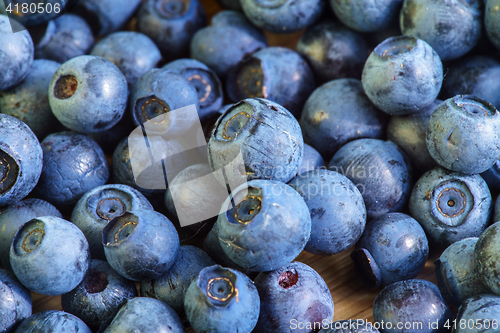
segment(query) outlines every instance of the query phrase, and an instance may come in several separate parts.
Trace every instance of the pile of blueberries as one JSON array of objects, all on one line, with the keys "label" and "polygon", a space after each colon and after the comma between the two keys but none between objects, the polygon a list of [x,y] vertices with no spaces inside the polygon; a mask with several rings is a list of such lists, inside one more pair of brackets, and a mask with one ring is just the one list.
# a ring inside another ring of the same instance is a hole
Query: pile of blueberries
[{"label": "pile of blueberries", "polygon": [[[6,15],[8,6],[0,6],[0,264],[0,332],[184,332],[189,326],[198,333],[381,332],[500,332],[500,199],[495,201],[500,187],[500,0],[219,0],[224,9],[215,15],[208,26],[204,7],[196,0],[80,0],[66,13],[46,23],[33,25],[35,15],[18,18],[28,29]],[[373,304],[374,324],[334,321],[334,303],[327,284],[313,268],[294,260],[303,250],[316,255],[334,255],[349,250],[357,276],[370,288],[381,288]],[[62,311],[51,310],[32,314],[31,291],[45,295],[61,295]],[[304,30],[296,48],[267,47],[268,32],[283,34]],[[430,250],[444,251],[434,263],[438,286],[415,278],[426,264]],[[132,154],[143,154],[142,173],[137,175]],[[200,240],[195,246],[179,244],[186,234]],[[168,171],[168,189],[157,177]],[[197,116],[192,118],[183,109],[196,106]],[[138,138],[129,135],[134,131],[149,134]],[[197,223],[181,227],[183,218]],[[133,146],[142,139],[142,151]],[[193,139],[202,149],[193,149]]]}]

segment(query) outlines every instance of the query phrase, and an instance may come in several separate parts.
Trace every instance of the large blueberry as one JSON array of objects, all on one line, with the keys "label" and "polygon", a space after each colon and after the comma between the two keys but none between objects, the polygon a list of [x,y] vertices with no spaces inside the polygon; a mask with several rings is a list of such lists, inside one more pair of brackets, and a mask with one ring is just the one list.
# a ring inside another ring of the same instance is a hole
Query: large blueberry
[{"label": "large blueberry", "polygon": [[456,318],[453,322],[453,333],[490,333],[497,332],[500,326],[500,296],[491,294],[484,294],[466,299],[460,306]]},{"label": "large blueberry", "polygon": [[12,333],[23,320],[31,315],[32,311],[32,298],[29,290],[21,284],[13,274],[3,269],[0,269],[0,331],[6,333]]},{"label": "large blueberry", "polygon": [[484,24],[488,38],[494,44],[496,48],[500,49],[500,23],[499,25],[500,18],[500,14],[498,8],[500,5],[500,0],[488,0],[485,4],[485,9]]},{"label": "large blueberry", "polygon": [[56,310],[46,310],[48,311],[39,312],[25,319],[14,333],[36,333],[47,332],[70,333],[92,333],[88,326],[80,319],[72,314]]},{"label": "large blueberry", "polygon": [[500,222],[496,222],[484,231],[479,238],[475,246],[474,253],[474,261],[477,266],[479,273],[482,278],[484,283],[495,293],[500,295]]}]

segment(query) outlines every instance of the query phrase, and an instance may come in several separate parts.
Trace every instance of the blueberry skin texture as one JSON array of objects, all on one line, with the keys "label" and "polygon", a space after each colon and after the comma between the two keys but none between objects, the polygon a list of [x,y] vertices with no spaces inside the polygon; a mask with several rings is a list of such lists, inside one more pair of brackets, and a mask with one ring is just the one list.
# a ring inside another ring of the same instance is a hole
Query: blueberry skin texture
[{"label": "blueberry skin texture", "polygon": [[96,43],[89,54],[107,59],[117,66],[123,74],[130,88],[134,85],[141,75],[156,67],[162,58],[160,51],[153,41],[147,36],[141,33],[132,31],[120,31],[108,35]]},{"label": "blueberry skin texture", "polygon": [[106,258],[111,267],[124,277],[134,281],[138,281],[158,278],[167,272],[174,263],[179,250],[179,237],[174,225],[163,215],[152,210],[138,209],[124,214],[111,220],[104,228],[102,234],[102,241]]},{"label": "blueberry skin texture", "polygon": [[468,298],[482,294],[486,294],[490,292],[489,288],[484,284],[474,261],[474,251],[478,238],[470,237],[456,242],[452,244],[443,252],[439,258],[435,260],[435,272],[437,279],[437,284],[443,297],[449,305],[459,306],[464,301]]},{"label": "blueberry skin texture", "polygon": [[[498,330],[498,318],[500,318],[500,296],[488,294],[481,295],[475,296],[464,301],[459,307],[456,319],[457,327],[453,329],[452,333],[483,333],[490,332],[492,333]],[[469,323],[474,322],[474,324],[469,326],[463,325],[466,328],[461,328],[459,324],[461,322]]]},{"label": "blueberry skin texture", "polygon": [[[212,25],[197,31],[191,40],[190,45],[190,57],[202,62],[215,71],[221,80],[225,79],[230,69],[235,66],[246,56],[260,49],[267,47],[267,43],[266,38],[261,30],[252,25],[242,13],[231,11],[223,11],[212,17]],[[228,15],[232,17],[231,22],[225,19],[219,20],[220,16],[224,17]]]},{"label": "blueberry skin texture", "polygon": [[185,331],[179,317],[174,310],[164,303],[156,299],[145,297],[137,297],[127,301],[127,302],[118,312],[108,327],[102,333],[111,333],[134,332],[140,333],[155,332],[184,333]]},{"label": "blueberry skin texture", "polygon": [[391,115],[402,115],[417,112],[429,105],[436,99],[441,89],[443,78],[443,66],[438,55],[429,44],[422,40],[412,36],[391,37],[380,43],[368,57],[362,72],[362,82],[364,91],[370,100],[380,109]]},{"label": "blueberry skin texture", "polygon": [[[208,153],[209,161],[214,171],[225,167],[226,176],[230,184],[241,185],[241,179],[264,179],[288,182],[297,174],[303,158],[303,138],[299,123],[291,113],[280,105],[268,100],[257,98],[249,98],[233,105],[219,118],[211,135],[208,145]],[[245,168],[226,167],[241,153]]]},{"label": "blueberry skin texture", "polygon": [[[305,247],[311,234],[311,218],[308,207],[298,192],[281,182],[265,180],[253,180],[235,189],[230,197],[224,203],[217,221],[218,238],[222,249],[231,260],[243,268],[258,272],[275,270],[293,261]],[[232,199],[237,204],[234,208],[231,203]],[[268,221],[273,221],[272,225]]]},{"label": "blueberry skin texture", "polygon": [[321,169],[325,169],[326,165],[325,161],[321,155],[316,149],[309,145],[304,143],[304,148],[302,164],[300,165],[298,173],[299,174],[313,170]]},{"label": "blueberry skin texture", "polygon": [[[383,320],[386,324],[391,321],[393,329],[382,329],[379,332],[386,333],[394,332],[417,333],[435,333],[446,332],[449,330],[443,327],[446,321],[450,322],[453,318],[451,311],[445,303],[437,287],[429,281],[414,279],[404,281],[396,282],[383,289],[377,296],[373,304],[373,314],[375,323]],[[396,324],[397,323],[411,323],[415,325],[420,322],[423,326],[402,330],[396,330]],[[438,330],[429,327],[429,320],[432,324],[438,321]]]},{"label": "blueberry skin texture", "polygon": [[496,294],[500,294],[500,279],[498,278],[500,270],[500,253],[499,248],[500,240],[500,223],[496,222],[487,228],[480,236],[476,244],[474,251],[474,257],[475,265],[478,267],[479,273],[482,278],[484,283]]},{"label": "blueberry skin texture", "polygon": [[17,232],[22,225],[32,219],[44,216],[53,216],[62,218],[61,214],[54,206],[47,202],[39,199],[33,199],[31,198],[20,201],[0,210],[0,263],[4,269],[12,270],[9,257],[10,255],[10,247]]},{"label": "blueberry skin texture", "polygon": [[422,225],[430,241],[447,246],[462,239],[470,237],[479,237],[488,224],[492,207],[491,196],[486,183],[479,175],[467,175],[446,170],[440,167],[436,167],[425,173],[417,182],[413,188],[409,203],[410,214]]},{"label": "blueberry skin texture", "polygon": [[483,17],[482,13],[484,9],[481,1],[471,1],[449,0],[442,1],[426,0],[404,0],[400,13],[400,27],[403,35],[411,35],[423,40],[429,44],[439,55],[442,61],[452,60],[460,57],[472,49],[477,43],[481,35]]},{"label": "blueberry skin texture", "polygon": [[39,180],[42,169],[43,152],[39,142],[35,135],[28,126],[16,118],[8,115],[0,114],[0,207],[9,205],[27,196],[36,185]]},{"label": "blueberry skin texture", "polygon": [[258,319],[260,307],[260,301],[258,292],[253,282],[245,275],[238,271],[216,265],[204,268],[195,280],[193,280],[186,293],[185,300],[185,309],[186,315],[192,327],[196,332],[201,333],[216,332],[221,333],[250,333],[254,328]]},{"label": "blueberry skin texture", "polygon": [[34,133],[37,137],[41,140],[52,131],[52,128],[57,121],[52,112],[50,107],[47,93],[51,79],[60,66],[57,62],[49,60],[34,60],[30,71],[27,77],[18,85],[11,89],[0,92],[0,112],[17,118],[24,122]]},{"label": "blueberry skin texture", "polygon": [[38,39],[35,36],[35,57],[38,59],[46,59],[53,60],[60,63],[63,63],[75,57],[87,54],[94,44],[95,40],[90,26],[84,19],[77,15],[68,13],[48,22],[47,26]]},{"label": "blueberry skin texture", "polygon": [[398,14],[403,0],[388,0],[373,2],[372,1],[358,0],[352,1],[348,0],[329,0],[330,4],[337,18],[346,26],[356,31],[363,32],[372,32],[384,30],[390,28],[392,25],[397,24]]},{"label": "blueberry skin texture", "polygon": [[292,33],[303,29],[313,24],[320,16],[325,5],[325,0],[309,0],[303,1],[279,0],[264,1],[260,0],[240,0],[241,6],[245,14],[252,23],[258,27],[267,31],[278,33]]},{"label": "blueberry skin texture", "polygon": [[297,48],[297,52],[307,60],[311,67],[315,75],[317,82],[324,83],[336,79],[349,77],[353,78],[360,79],[363,67],[367,58],[368,50],[366,42],[360,34],[345,27],[333,21],[325,21],[310,27],[300,39]]},{"label": "blueberry skin texture", "polygon": [[307,205],[311,214],[311,234],[305,249],[308,253],[327,255],[332,255],[344,251],[355,244],[361,236],[365,228],[366,222],[366,208],[361,194],[357,187],[346,177],[336,172],[328,170],[315,170],[300,174],[289,183],[303,198]]},{"label": "blueberry skin texture", "polygon": [[73,209],[70,221],[82,230],[89,244],[92,258],[105,260],[105,256],[102,241],[102,231],[107,224],[116,217],[123,215],[126,211],[130,211],[139,209],[154,210],[149,201],[137,190],[129,186],[121,184],[110,184],[96,187],[83,195],[78,201]]},{"label": "blueberry skin texture", "polygon": [[248,98],[264,98],[275,102],[281,105],[291,112],[295,117],[299,118],[303,106],[308,97],[315,88],[315,84],[313,72],[305,60],[296,52],[287,48],[281,47],[269,47],[258,51],[240,61],[229,73],[227,78],[226,87],[229,98],[235,102]]},{"label": "blueberry skin texture", "polygon": [[357,324],[352,323],[360,320],[364,321],[363,319],[359,319],[355,320],[353,319],[351,320],[346,320],[336,321],[329,324],[329,328],[325,328],[321,329],[318,333],[379,333],[380,331],[372,326],[366,324],[362,326]]},{"label": "blueberry skin texture", "polygon": [[344,78],[331,81],[317,88],[309,97],[303,108],[300,121],[305,143],[309,144],[315,148],[328,162],[340,148],[349,141],[366,137],[370,138],[381,139],[385,136],[385,132],[388,116],[382,112],[365,96],[360,79]]},{"label": "blueberry skin texture", "polygon": [[74,289],[83,279],[90,265],[90,253],[88,244],[83,233],[74,224],[61,218],[53,216],[45,216],[30,220],[21,227],[14,238],[10,251],[10,261],[13,271],[22,284],[31,290],[38,293],[52,296],[66,293]]},{"label": "blueberry skin texture", "polygon": [[397,146],[390,141],[385,141],[374,139],[360,139],[350,142],[341,147],[330,161],[328,168],[340,173],[350,179],[360,191],[365,202],[368,219],[376,218],[387,213],[401,210],[406,203],[410,195],[412,169],[407,158]]},{"label": "blueberry skin texture", "polygon": [[92,333],[88,326],[80,319],[72,314],[61,311],[52,310],[36,313],[24,320],[14,333],[36,333],[47,332],[70,333]]},{"label": "blueberry skin texture", "polygon": [[81,196],[90,190],[98,186],[104,185],[109,179],[110,170],[109,165],[102,150],[96,142],[86,135],[70,132],[59,132],[48,135],[42,142],[43,156],[44,156],[42,173],[36,188],[37,194],[39,197],[55,205],[70,205],[77,202]]},{"label": "blueberry skin texture", "polygon": [[168,61],[187,56],[189,52],[190,42],[196,32],[207,25],[207,20],[205,10],[198,0],[185,0],[181,1],[171,0],[148,0],[142,4],[137,16],[137,30],[148,36],[157,44],[165,59]]},{"label": "blueberry skin texture", "polygon": [[13,332],[16,328],[23,320],[31,315],[32,311],[32,300],[30,292],[27,288],[22,285],[12,273],[4,269],[0,269],[0,329],[2,332],[9,333]]},{"label": "blueberry skin texture", "polygon": [[155,280],[151,280],[141,281],[140,288],[142,296],[151,297],[155,298],[167,304],[181,316],[184,312],[184,297],[192,281],[197,278],[201,270],[206,267],[215,265],[215,262],[202,250],[193,246],[185,245],[180,247],[179,253],[175,262],[168,272]]},{"label": "blueberry skin texture", "polygon": [[500,14],[495,8],[500,5],[500,0],[488,0],[485,4],[484,24],[489,41],[498,49],[500,49],[500,24],[498,23],[500,18]]},{"label": "blueberry skin texture", "polygon": [[500,114],[493,105],[473,95],[458,95],[445,101],[437,107],[430,117],[426,134],[426,142],[429,153],[440,166],[450,170],[467,174],[477,174],[485,171],[493,166],[500,156]]},{"label": "blueberry skin texture", "polygon": [[422,270],[428,257],[429,249],[428,242],[424,231],[415,219],[403,213],[388,213],[373,220],[367,224],[363,234],[356,245],[356,249],[350,254],[355,266],[355,272],[365,284],[371,288],[388,285],[395,282],[413,278]]},{"label": "blueberry skin texture", "polygon": [[0,14],[0,86],[0,91],[9,89],[20,83],[29,73],[34,57],[34,47],[32,39],[28,32],[21,25],[14,27],[20,32],[14,33],[8,16]]},{"label": "blueberry skin texture", "polygon": [[117,66],[104,58],[84,55],[74,58],[62,64],[50,82],[49,91],[49,100],[51,109],[58,120],[66,127],[77,132],[88,133],[105,131],[117,124],[124,114],[127,104],[128,92],[127,81]]},{"label": "blueberry skin texture", "polygon": [[332,320],[334,315],[334,303],[328,286],[319,274],[312,268],[300,262],[293,262],[281,268],[270,272],[260,273],[254,280],[261,302],[259,320],[255,328],[259,332],[266,333],[291,332],[313,332],[309,329],[293,329],[293,323],[305,323],[316,326]]},{"label": "blueberry skin texture", "polygon": [[61,304],[63,310],[76,316],[81,319],[95,332],[103,322],[114,315],[127,300],[138,296],[137,290],[134,282],[127,280],[114,271],[107,262],[100,260],[92,260],[88,271],[81,283],[73,290],[61,296]]}]

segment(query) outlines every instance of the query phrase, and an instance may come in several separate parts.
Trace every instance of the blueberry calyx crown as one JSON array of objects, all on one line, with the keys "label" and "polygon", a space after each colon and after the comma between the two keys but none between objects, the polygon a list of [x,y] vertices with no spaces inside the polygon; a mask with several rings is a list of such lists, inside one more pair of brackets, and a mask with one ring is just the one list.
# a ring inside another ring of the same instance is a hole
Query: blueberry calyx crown
[{"label": "blueberry calyx crown", "polygon": [[446,225],[454,227],[462,224],[466,221],[467,216],[474,206],[474,199],[467,184],[459,180],[454,180],[439,184],[432,192],[431,199],[431,213],[438,221]]},{"label": "blueberry calyx crown", "polygon": [[139,99],[136,104],[135,109],[136,114],[140,120],[140,123],[151,122],[157,125],[161,125],[167,121],[167,117],[156,118],[170,111],[170,108],[167,103],[153,95],[151,96]]},{"label": "blueberry calyx crown", "polygon": [[111,220],[116,217],[121,216],[126,211],[126,207],[124,203],[118,198],[105,198],[100,201],[97,206],[96,211],[97,215],[101,218],[107,220]]},{"label": "blueberry calyx crown", "polygon": [[[236,224],[243,224],[245,225],[251,222],[256,215],[260,213],[262,206],[262,189],[251,187],[245,190],[248,191],[246,196],[239,204],[227,211],[229,222]],[[238,195],[235,196],[238,197]]]},{"label": "blueberry calyx crown", "polygon": [[76,92],[78,88],[78,81],[76,77],[72,75],[65,75],[60,77],[59,77],[55,84],[54,89],[54,96],[58,99],[68,99],[72,97]]},{"label": "blueberry calyx crown", "polygon": [[190,0],[160,0],[156,2],[156,8],[160,14],[166,18],[171,19],[181,17],[185,14],[190,4]]},{"label": "blueberry calyx crown", "polygon": [[16,253],[21,255],[24,254],[28,254],[34,251],[39,247],[43,240],[45,236],[45,223],[37,219],[33,219],[23,225],[18,232],[15,237],[13,243],[13,248]]},{"label": "blueberry calyx crown", "polygon": [[394,37],[387,39],[383,42],[378,45],[374,50],[375,54],[376,54],[383,58],[387,58],[392,56],[396,56],[405,53],[409,52],[417,46],[417,38],[410,36],[400,36],[398,37]]},{"label": "blueberry calyx crown", "polygon": [[191,83],[191,84],[195,89],[198,95],[199,103],[202,104],[206,102],[209,98],[212,92],[212,85],[208,80],[207,78],[203,78],[201,74],[193,74],[185,78]]},{"label": "blueberry calyx crown", "polygon": [[493,116],[497,111],[495,107],[490,103],[472,95],[458,95],[453,98],[455,105],[460,108],[468,114],[472,116]]},{"label": "blueberry calyx crown", "polygon": [[94,268],[90,268],[92,269],[89,269],[85,278],[84,287],[86,291],[90,294],[99,293],[105,290],[108,284],[108,280],[105,274]]},{"label": "blueberry calyx crown", "polygon": [[214,306],[225,307],[235,298],[238,300],[238,290],[236,287],[237,276],[229,269],[216,265],[214,266],[206,267],[200,272],[197,284],[203,293],[207,298],[208,302]]},{"label": "blueberry calyx crown", "polygon": [[299,276],[296,270],[294,269],[289,271],[285,271],[279,275],[278,283],[282,288],[287,289],[291,288],[292,287],[297,284]]},{"label": "blueberry calyx crown", "polygon": [[139,221],[137,216],[130,212],[125,212],[124,214],[110,221],[108,225],[104,228],[103,233],[103,243],[107,245],[111,245],[118,244],[126,240],[135,230],[138,225]]},{"label": "blueberry calyx crown", "polygon": [[260,60],[255,58],[249,58],[248,60],[244,61],[238,71],[236,79],[236,94],[240,99],[249,98],[267,98],[266,86],[264,84],[265,77],[263,71]]},{"label": "blueberry calyx crown", "polygon": [[250,121],[253,111],[253,107],[245,102],[240,102],[229,108],[223,116],[221,116],[220,121],[216,124],[216,128],[214,132],[215,136],[219,139],[230,141],[235,140],[244,130],[245,125]]},{"label": "blueberry calyx crown", "polygon": [[19,166],[13,158],[7,153],[0,149],[0,195],[1,195],[9,191],[15,184],[17,180],[19,172]]}]

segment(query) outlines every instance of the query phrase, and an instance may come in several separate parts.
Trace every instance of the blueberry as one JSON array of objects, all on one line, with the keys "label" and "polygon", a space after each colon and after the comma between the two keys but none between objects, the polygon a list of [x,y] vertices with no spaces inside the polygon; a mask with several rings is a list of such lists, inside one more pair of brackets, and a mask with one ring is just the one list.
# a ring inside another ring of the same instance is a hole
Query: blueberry
[{"label": "blueberry", "polygon": [[483,172],[490,168],[500,156],[500,114],[493,105],[473,95],[458,95],[445,101],[435,109],[430,118],[427,129],[426,138],[427,147],[434,160],[441,166],[450,170],[468,174],[475,174]]},{"label": "blueberry", "polygon": [[315,170],[300,174],[289,183],[303,198],[309,209],[311,216],[311,236],[305,248],[306,251],[314,254],[333,255],[346,250],[357,242],[364,230],[366,222],[366,210],[362,195],[356,186],[346,177],[336,172],[328,170]]},{"label": "blueberry", "polygon": [[280,104],[298,118],[304,104],[308,97],[315,87],[313,72],[305,60],[296,52],[284,47],[269,47],[258,51],[246,57],[241,61],[229,72],[226,85],[229,97],[235,102],[248,98],[264,98]]},{"label": "blueberry", "polygon": [[86,324],[80,319],[72,314],[61,311],[53,310],[44,311],[36,313],[24,320],[15,332],[18,333],[36,333],[47,332],[70,333],[90,333],[92,332]]},{"label": "blueberry", "polygon": [[500,235],[499,231],[500,227],[500,223],[496,222],[485,230],[480,236],[475,246],[474,253],[474,261],[478,268],[480,276],[482,277],[484,283],[496,294],[500,294],[500,281],[499,277],[500,273],[500,258],[499,243]]},{"label": "blueberry", "polygon": [[0,114],[0,207],[9,205],[27,196],[36,185],[39,180],[42,169],[42,162],[43,154],[41,146],[34,133],[21,121],[9,115]]},{"label": "blueberry", "polygon": [[50,107],[47,93],[51,79],[60,66],[58,62],[47,60],[35,60],[27,77],[18,85],[11,89],[0,92],[0,112],[6,114],[13,116],[19,119],[29,126],[36,136],[41,140],[52,131],[54,125],[57,121],[52,112]]},{"label": "blueberry", "polygon": [[102,322],[106,321],[109,317],[113,316],[126,301],[138,296],[136,287],[134,283],[122,277],[111,268],[107,262],[99,260],[92,260],[88,271],[80,284],[75,289],[61,296],[61,303],[63,310],[80,318],[94,331],[98,329]]},{"label": "blueberry", "polygon": [[[259,294],[261,304],[259,319],[254,330],[264,333],[289,332],[316,332],[325,322],[329,322],[333,319],[334,311],[334,305],[331,293],[326,283],[316,271],[305,264],[298,262],[294,262],[271,272],[259,273],[254,282]],[[297,330],[299,323],[306,328]]]},{"label": "blueberry", "polygon": [[180,315],[184,313],[184,297],[188,288],[193,280],[197,277],[202,269],[209,266],[215,265],[215,263],[204,251],[193,246],[185,245],[180,247],[179,253],[174,264],[167,273],[154,280],[149,280],[141,281],[140,288],[142,296],[152,297],[163,301],[173,309]]},{"label": "blueberry", "polygon": [[298,173],[299,174],[313,170],[322,169],[327,168],[324,160],[320,153],[316,149],[309,145],[304,143],[304,148],[302,164],[300,165]]},{"label": "blueberry", "polygon": [[375,107],[365,94],[360,79],[345,78],[331,81],[317,88],[309,97],[304,106],[300,120],[305,142],[317,149],[326,160],[330,160],[334,153],[348,141],[366,137],[380,139],[384,136],[388,116]]},{"label": "blueberry", "polygon": [[364,90],[369,99],[380,109],[392,115],[402,115],[417,112],[429,105],[437,98],[443,81],[443,69],[441,61],[438,55],[429,44],[422,40],[412,36],[400,36],[389,38],[379,44],[369,56],[363,69],[362,80]]},{"label": "blueberry", "polygon": [[203,243],[203,247],[207,254],[218,264],[224,267],[233,269],[238,270],[248,275],[256,272],[252,272],[247,269],[243,268],[230,259],[223,249],[219,240],[219,236],[218,225],[214,224],[212,228],[209,232],[205,238]]},{"label": "blueberry", "polygon": [[496,295],[491,295],[484,294],[467,299],[459,307],[456,319],[456,329],[453,330],[454,333],[478,333],[493,332],[498,331],[500,314],[500,296]]},{"label": "blueberry", "polygon": [[448,0],[444,1],[424,0],[404,0],[400,15],[400,25],[403,35],[411,35],[421,39],[428,43],[437,53],[443,61],[455,59],[463,55],[472,49],[477,43],[481,35],[483,3],[479,1],[469,0]]},{"label": "blueberry", "polygon": [[[34,57],[34,47],[32,39],[27,31],[20,31],[24,29],[17,21],[11,20],[5,15],[0,14],[0,52],[1,56],[0,69],[0,91],[12,88],[21,82],[29,73]],[[18,32],[14,33],[13,28]]]},{"label": "blueberry", "polygon": [[0,329],[2,332],[9,333],[13,332],[16,328],[23,320],[31,315],[32,311],[32,298],[29,290],[21,284],[13,274],[4,269],[0,269]]},{"label": "blueberry", "polygon": [[281,182],[265,180],[253,180],[235,189],[223,205],[217,222],[218,236],[222,249],[231,260],[243,268],[253,271],[270,271],[286,265],[296,258],[307,244],[311,233],[311,218],[307,205],[299,194],[287,185]]},{"label": "blueberry", "polygon": [[108,163],[102,150],[96,142],[88,136],[71,132],[60,132],[51,134],[42,141],[43,157],[43,170],[36,188],[37,194],[43,199],[55,205],[69,205],[77,202],[80,197],[87,192],[97,186],[104,185],[108,180],[110,171]]},{"label": "blueberry", "polygon": [[137,27],[138,31],[150,37],[158,46],[164,57],[168,62],[178,58],[184,57],[188,54],[190,42],[196,32],[207,25],[205,10],[198,0],[148,0],[143,2],[137,16]]},{"label": "blueberry", "polygon": [[32,219],[44,216],[53,216],[62,218],[61,213],[53,206],[48,202],[38,199],[26,199],[15,203],[1,210],[0,217],[0,263],[2,264],[3,268],[11,270],[10,260],[9,259],[10,247],[17,232],[22,225]]},{"label": "blueberry", "polygon": [[379,333],[379,330],[373,327],[373,325],[365,320],[361,319],[351,319],[347,320],[344,320],[328,323],[327,327],[323,327],[318,333]]},{"label": "blueberry", "polygon": [[[452,313],[444,301],[437,287],[429,281],[423,280],[412,279],[394,283],[383,289],[377,296],[373,304],[373,315],[375,322],[381,323],[383,321],[386,325],[379,330],[383,333],[398,332],[413,333],[434,333],[447,332],[448,330],[444,327],[445,323],[450,324],[452,319]],[[398,329],[397,325],[402,325],[403,329]]]},{"label": "blueberry", "polygon": [[102,232],[102,241],[106,258],[109,264],[121,275],[130,280],[139,281],[157,278],[166,273],[174,263],[179,249],[179,236],[174,226],[164,215],[151,210],[139,209],[130,212],[126,212],[110,221],[104,228]]},{"label": "blueberry", "polygon": [[500,1],[496,0],[488,0],[485,4],[484,24],[488,38],[494,44],[496,48],[500,49],[500,33],[499,16],[500,14],[497,9],[500,5]]},{"label": "blueberry", "polygon": [[336,79],[349,77],[359,79],[361,78],[362,69],[367,58],[368,50],[366,42],[360,34],[345,27],[333,21],[324,21],[310,27],[300,39],[297,48],[297,52],[303,56],[309,63],[314,72],[316,78],[318,82],[323,83]]},{"label": "blueberry", "polygon": [[118,67],[125,77],[130,88],[134,85],[141,75],[156,67],[162,58],[161,54],[158,48],[150,38],[142,33],[130,31],[120,31],[108,35],[95,44],[90,54],[94,56],[98,56],[106,59],[110,61]]},{"label": "blueberry", "polygon": [[329,164],[329,169],[340,173],[350,179],[360,191],[365,202],[368,219],[375,218],[387,213],[401,210],[406,203],[410,195],[412,169],[407,158],[397,146],[390,141],[385,141],[374,139],[359,139],[343,145],[333,157]]},{"label": "blueberry", "polygon": [[59,295],[71,291],[82,281],[90,265],[90,253],[88,244],[83,233],[74,224],[61,218],[53,216],[46,216],[33,219],[23,225],[16,234],[10,249],[10,262],[15,275],[23,285],[35,292],[46,295]]},{"label": "blueberry", "polygon": [[278,33],[289,33],[301,30],[313,24],[318,19],[322,12],[325,4],[325,0],[306,0],[302,1],[284,0],[241,0],[241,5],[244,12],[250,21],[258,27],[271,32]]},{"label": "blueberry", "polygon": [[186,293],[185,300],[185,311],[188,319],[191,325],[196,332],[201,333],[216,332],[221,333],[250,333],[256,325],[259,315],[260,303],[258,291],[251,280],[244,274],[232,269],[222,267],[217,265],[204,268],[190,285]]},{"label": "blueberry", "polygon": [[478,238],[473,237],[463,239],[452,244],[447,248],[435,262],[435,271],[437,279],[437,284],[443,297],[449,305],[459,305],[468,298],[474,296],[489,293],[490,291],[483,282],[474,261],[474,249],[477,242]]},{"label": "blueberry", "polygon": [[51,109],[58,120],[69,129],[84,133],[98,132],[107,130],[117,124],[124,114],[127,103],[128,94],[127,81],[119,69],[112,63],[104,58],[84,55],[70,59],[59,68],[50,82],[49,91],[49,100]]},{"label": "blueberry", "polygon": [[147,199],[138,191],[126,185],[117,184],[97,186],[83,195],[76,204],[72,212],[71,221],[82,230],[89,244],[92,258],[105,259],[104,249],[102,242],[102,231],[108,222],[119,216],[123,215],[127,211],[142,209],[153,210],[153,208]]}]

